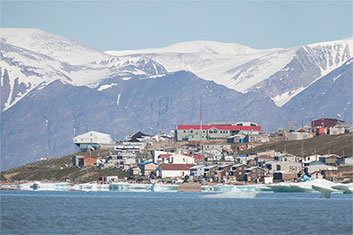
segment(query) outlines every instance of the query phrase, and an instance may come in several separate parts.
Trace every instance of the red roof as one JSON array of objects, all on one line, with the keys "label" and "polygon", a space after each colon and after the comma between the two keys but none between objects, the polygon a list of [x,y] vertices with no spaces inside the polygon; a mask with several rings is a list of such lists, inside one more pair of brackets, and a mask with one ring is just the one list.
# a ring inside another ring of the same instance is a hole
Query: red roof
[{"label": "red roof", "polygon": [[196,165],[194,164],[162,164],[161,167],[162,170],[188,170],[192,167]]},{"label": "red roof", "polygon": [[259,159],[273,159],[273,157],[266,155],[262,155],[255,158]]},{"label": "red roof", "polygon": [[[208,130],[212,128],[215,128],[219,130],[249,130],[260,131],[262,127],[258,126],[244,126],[226,125],[203,125],[202,128],[202,130]],[[190,130],[188,129],[201,130],[200,125],[178,125],[177,129],[180,130]]]},{"label": "red roof", "polygon": [[158,158],[168,158],[173,154],[160,154]]},{"label": "red roof", "polygon": [[332,155],[327,157],[328,158],[336,158],[336,159],[340,158],[340,157],[336,155]]},{"label": "red roof", "polygon": [[200,154],[183,154],[185,155],[189,157],[190,157],[194,158],[195,162],[201,162],[203,158],[204,157]]}]

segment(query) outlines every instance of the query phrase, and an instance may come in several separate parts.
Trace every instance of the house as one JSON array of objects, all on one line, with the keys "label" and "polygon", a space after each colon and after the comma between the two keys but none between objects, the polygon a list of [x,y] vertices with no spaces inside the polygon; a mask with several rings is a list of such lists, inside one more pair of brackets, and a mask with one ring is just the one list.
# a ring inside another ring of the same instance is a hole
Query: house
[{"label": "house", "polygon": [[260,179],[261,177],[266,175],[266,170],[260,167],[256,166],[252,167],[251,167],[247,169],[246,168],[245,179],[246,181],[251,182],[260,181]]},{"label": "house", "polygon": [[296,162],[300,162],[300,161],[302,158],[296,156],[285,152],[281,153],[281,152],[279,153],[275,153],[274,160],[281,161]]},{"label": "house", "polygon": [[229,171],[231,170],[232,165],[230,164],[223,164],[218,166],[216,172],[216,176],[215,174],[216,178],[220,181],[224,179],[223,178],[229,175]]},{"label": "house", "polygon": [[260,156],[265,155],[273,157],[277,154],[276,153],[274,150],[267,150],[269,151],[258,152],[257,151],[256,156]]},{"label": "house", "polygon": [[229,172],[230,177],[232,177],[236,179],[238,181],[244,181],[245,179],[245,174],[250,167],[249,165],[245,164],[234,164],[236,165],[232,165],[231,170]]},{"label": "house", "polygon": [[302,168],[302,164],[298,162],[284,161],[268,161],[264,163],[264,168],[266,168],[267,169],[269,173],[273,173],[276,171],[294,172],[296,173],[300,172]]},{"label": "house", "polygon": [[72,158],[73,166],[78,166],[76,167],[84,168],[86,167],[95,165],[96,161],[96,159],[95,157],[87,156],[73,156]]},{"label": "house", "polygon": [[321,162],[314,162],[312,163],[304,169],[305,174],[309,175],[309,176],[313,173],[318,171],[320,172],[326,170],[337,170],[338,168],[333,166],[327,165]]},{"label": "house", "polygon": [[173,153],[169,154],[159,154],[159,155],[156,162],[158,164],[169,163],[169,158]]},{"label": "house", "polygon": [[154,163],[151,161],[146,161],[141,163],[140,162],[139,167],[140,171],[142,176],[145,176],[150,177],[153,172],[155,172],[158,167],[158,164]]},{"label": "house", "polygon": [[248,155],[241,154],[239,155],[234,155],[234,159],[235,163],[242,164],[247,164],[248,160],[250,160],[250,157],[249,159]]},{"label": "house", "polygon": [[112,143],[112,139],[110,135],[99,132],[94,131],[90,131],[81,135],[75,136],[73,139],[74,144],[75,144],[82,150],[92,149],[96,149],[104,145],[111,145]]},{"label": "house", "polygon": [[262,155],[255,157],[255,159],[254,159],[257,165],[261,167],[263,167],[267,161],[273,161],[274,159],[274,157],[267,155]]},{"label": "house", "polygon": [[124,142],[126,143],[122,143],[116,144],[114,147],[114,151],[111,153],[114,155],[122,156],[128,158],[135,158],[139,156],[141,151],[143,148],[143,146],[139,144],[130,142]]},{"label": "house", "polygon": [[181,177],[190,176],[190,168],[191,168],[196,165],[194,164],[161,164],[157,169],[159,172],[159,176],[162,178],[172,178]]},{"label": "house", "polygon": [[312,172],[310,176],[311,179],[323,179],[323,175],[321,171],[314,171],[316,172]]},{"label": "house", "polygon": [[196,165],[190,168],[190,176],[193,176],[195,178],[202,178],[204,174],[204,166],[202,165]]},{"label": "house", "polygon": [[187,154],[189,155],[177,153],[172,153],[174,154],[160,154],[158,158],[158,163],[171,164],[195,164],[198,162],[202,161],[202,155],[197,155]]},{"label": "house", "polygon": [[270,135],[264,134],[248,134],[244,137],[243,141],[246,143],[251,143],[256,142],[265,143],[270,141],[269,136]]},{"label": "house", "polygon": [[264,184],[272,184],[273,182],[273,176],[265,175],[266,176],[261,176],[260,178],[260,182]]},{"label": "house", "polygon": [[290,132],[286,134],[286,137],[288,141],[297,140],[302,140],[314,137],[312,133],[304,132]]},{"label": "house", "polygon": [[154,163],[158,163],[158,157],[162,154],[174,154],[171,152],[159,150],[152,150],[153,161]]},{"label": "house", "polygon": [[281,161],[277,161],[275,165],[275,171],[279,171],[292,172],[297,173],[301,170],[302,166],[302,164],[298,162]]},{"label": "house", "polygon": [[244,141],[245,135],[239,134],[235,135],[234,135],[227,138],[227,143],[244,143]]},{"label": "house", "polygon": [[211,162],[217,161],[221,161],[223,155],[222,155],[221,151],[220,151],[217,149],[211,149],[203,151],[206,161]]},{"label": "house", "polygon": [[202,164],[204,159],[203,160],[203,155],[199,154],[183,154],[186,156],[190,157],[194,159],[195,164]]},{"label": "house", "polygon": [[118,176],[103,176],[99,178],[101,179],[100,180],[103,182],[114,182],[118,180]]},{"label": "house", "polygon": [[208,140],[225,139],[229,137],[237,134],[248,133],[258,133],[262,128],[255,123],[250,123],[241,122],[237,123],[211,123],[207,125],[178,125],[176,132],[177,137],[177,141],[200,141],[201,133],[202,130],[202,140]]},{"label": "house", "polygon": [[294,172],[280,171],[275,171],[273,174],[273,178],[274,180],[291,181],[296,180],[298,178],[298,174]]},{"label": "house", "polygon": [[317,135],[323,135],[329,133],[329,128],[336,126],[338,124],[345,124],[346,122],[337,119],[325,118],[320,118],[322,119],[313,120],[311,121],[311,125],[313,132]]},{"label": "house", "polygon": [[344,134],[346,130],[346,128],[344,126],[336,125],[334,127],[330,127],[328,130],[328,134],[331,135],[335,135]]},{"label": "house", "polygon": [[327,180],[334,181],[338,181],[338,178],[342,178],[343,177],[343,173],[342,171],[334,170],[324,170],[323,173],[325,179]]},{"label": "house", "polygon": [[301,162],[303,166],[307,166],[314,162],[315,162],[319,161],[319,157],[321,157],[321,155],[320,155],[314,154],[316,155],[311,155],[303,157],[300,161]]},{"label": "house", "polygon": [[143,133],[139,131],[140,132],[135,133],[134,135],[130,135],[125,138],[126,142],[145,143],[146,143],[152,140],[152,137],[149,135]]},{"label": "house", "polygon": [[349,157],[345,157],[344,160],[344,164],[348,166],[353,166],[353,157],[351,156],[347,156]]},{"label": "house", "polygon": [[202,147],[204,151],[211,150],[217,150],[221,153],[226,152],[230,152],[231,150],[231,145],[229,144],[203,144]]},{"label": "house", "polygon": [[210,166],[205,166],[204,169],[204,173],[203,177],[206,178],[214,178],[214,177],[216,173],[216,171],[218,167],[217,165],[208,165]]},{"label": "house", "polygon": [[89,166],[91,166],[95,164],[97,159],[95,157],[87,156],[73,156],[72,159],[73,166],[75,166],[83,168]]},{"label": "house", "polygon": [[340,156],[333,154],[327,154],[323,155],[319,157],[319,161],[325,163],[327,165],[337,166],[337,165],[341,163],[342,160]]},{"label": "house", "polygon": [[225,162],[233,162],[234,164],[235,160],[235,159],[234,155],[226,155],[223,157]]}]

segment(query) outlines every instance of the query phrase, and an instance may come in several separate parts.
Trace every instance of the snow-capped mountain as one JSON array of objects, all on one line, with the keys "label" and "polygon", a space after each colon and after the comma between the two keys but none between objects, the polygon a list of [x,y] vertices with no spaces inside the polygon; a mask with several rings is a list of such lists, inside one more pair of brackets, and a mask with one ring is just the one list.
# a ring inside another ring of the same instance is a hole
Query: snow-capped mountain
[{"label": "snow-capped mountain", "polygon": [[36,29],[16,29],[4,28],[0,30],[0,64],[1,92],[2,96],[1,103],[1,110],[3,111],[9,108],[24,97],[31,91],[36,88],[44,87],[56,80],[61,80],[62,82],[78,86],[88,86],[92,87],[99,86],[101,79],[117,76],[124,76],[128,78],[132,75],[145,76],[163,74],[167,72],[161,65],[147,58],[142,57],[134,58],[127,57],[121,58],[109,55],[87,47],[77,42]]},{"label": "snow-capped mountain", "polygon": [[147,57],[161,64],[170,72],[181,70],[187,70],[192,72],[204,79],[214,81],[231,89],[244,93],[255,90],[263,92],[273,99],[277,106],[281,107],[301,91],[320,78],[342,65],[353,56],[353,38],[348,38],[343,40],[311,44],[287,49],[279,49],[279,48],[264,50],[254,49],[234,43],[224,43],[205,41],[200,41],[180,43],[164,48],[127,51],[106,51],[107,54],[119,56]]}]

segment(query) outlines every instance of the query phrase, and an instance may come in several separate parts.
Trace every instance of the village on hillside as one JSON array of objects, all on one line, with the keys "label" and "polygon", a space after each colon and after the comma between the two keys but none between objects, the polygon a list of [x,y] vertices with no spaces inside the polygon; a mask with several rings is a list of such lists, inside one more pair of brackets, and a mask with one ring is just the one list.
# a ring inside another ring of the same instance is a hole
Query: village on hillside
[{"label": "village on hillside", "polygon": [[[169,134],[159,134],[152,136],[140,132],[126,137],[123,142],[113,142],[110,135],[94,131],[89,132],[76,136],[73,140],[80,150],[80,154],[72,157],[72,165],[81,169],[92,168],[118,170],[126,171],[131,177],[119,180],[118,176],[103,176],[96,180],[102,183],[107,183],[120,181],[139,182],[165,182],[170,183],[187,182],[235,184],[262,183],[266,184],[275,182],[292,181],[306,181],[312,179],[323,179],[344,183],[353,182],[353,157],[329,153],[321,155],[315,153],[310,155],[301,154],[297,156],[286,152],[278,152],[272,149],[258,152],[251,152],[251,149],[266,143],[296,140],[301,140],[323,135],[336,135],[353,132],[352,125],[336,119],[323,118],[311,121],[311,125],[296,130],[280,131],[270,134],[263,133],[260,126],[252,122],[238,122],[210,123],[206,125],[179,125]],[[92,156],[92,152],[98,149],[103,149],[110,153],[103,156]],[[250,153],[244,154],[245,151]]]}]

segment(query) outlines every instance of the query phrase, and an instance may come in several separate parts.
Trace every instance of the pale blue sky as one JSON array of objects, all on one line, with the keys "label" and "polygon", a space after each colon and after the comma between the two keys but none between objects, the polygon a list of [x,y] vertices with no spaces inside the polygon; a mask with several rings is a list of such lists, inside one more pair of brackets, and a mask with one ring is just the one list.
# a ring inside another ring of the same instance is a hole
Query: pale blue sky
[{"label": "pale blue sky", "polygon": [[74,1],[7,1],[1,0],[1,27],[29,27],[42,29],[48,32],[70,38],[100,50],[116,50],[150,48],[167,46],[178,42],[196,40],[209,40],[225,42],[235,42],[255,48],[291,47],[316,42],[334,40],[345,38],[352,36],[352,1],[210,1]]}]

